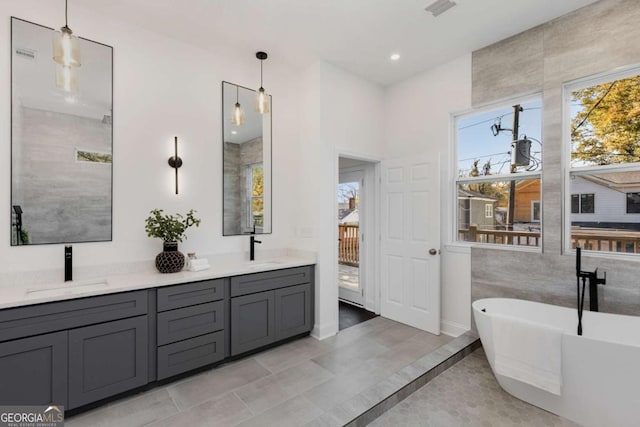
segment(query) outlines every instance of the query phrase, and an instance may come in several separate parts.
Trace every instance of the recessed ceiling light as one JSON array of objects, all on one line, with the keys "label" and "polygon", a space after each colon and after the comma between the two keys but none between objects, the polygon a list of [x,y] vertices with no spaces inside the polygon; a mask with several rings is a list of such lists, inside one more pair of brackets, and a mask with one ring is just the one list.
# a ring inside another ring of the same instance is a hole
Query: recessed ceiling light
[{"label": "recessed ceiling light", "polygon": [[393,53],[392,55],[391,53],[390,60],[394,61],[398,61],[400,58],[400,54],[397,53]]},{"label": "recessed ceiling light", "polygon": [[237,131],[231,131],[232,134],[235,135],[237,134]]}]

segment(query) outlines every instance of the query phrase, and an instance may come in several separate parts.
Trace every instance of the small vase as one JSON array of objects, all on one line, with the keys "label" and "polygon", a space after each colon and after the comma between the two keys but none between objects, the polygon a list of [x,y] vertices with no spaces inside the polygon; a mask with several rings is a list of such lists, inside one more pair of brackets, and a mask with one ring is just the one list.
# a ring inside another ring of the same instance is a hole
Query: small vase
[{"label": "small vase", "polygon": [[185,264],[185,258],[183,254],[178,251],[178,242],[163,242],[163,251],[156,256],[155,265],[159,272],[164,273],[175,273],[181,271]]}]

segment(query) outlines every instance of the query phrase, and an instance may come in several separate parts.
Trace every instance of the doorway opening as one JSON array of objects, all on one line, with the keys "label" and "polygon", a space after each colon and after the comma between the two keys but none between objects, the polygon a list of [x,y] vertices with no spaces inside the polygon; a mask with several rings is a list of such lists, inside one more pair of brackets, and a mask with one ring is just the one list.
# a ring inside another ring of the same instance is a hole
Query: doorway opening
[{"label": "doorway opening", "polygon": [[338,248],[337,253],[339,297],[339,326],[340,330],[375,317],[376,305],[373,265],[369,265],[375,250],[367,241],[367,234],[371,234],[371,243],[375,242],[373,229],[375,214],[375,195],[374,187],[375,163],[343,157],[339,157],[339,177],[337,191]]}]

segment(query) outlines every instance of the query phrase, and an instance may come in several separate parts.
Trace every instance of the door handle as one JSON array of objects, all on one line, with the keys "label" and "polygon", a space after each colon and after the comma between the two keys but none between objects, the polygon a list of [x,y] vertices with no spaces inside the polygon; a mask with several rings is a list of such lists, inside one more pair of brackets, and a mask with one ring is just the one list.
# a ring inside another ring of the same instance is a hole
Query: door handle
[{"label": "door handle", "polygon": [[429,250],[429,254],[433,256],[439,253],[438,252],[435,248],[432,248]]}]

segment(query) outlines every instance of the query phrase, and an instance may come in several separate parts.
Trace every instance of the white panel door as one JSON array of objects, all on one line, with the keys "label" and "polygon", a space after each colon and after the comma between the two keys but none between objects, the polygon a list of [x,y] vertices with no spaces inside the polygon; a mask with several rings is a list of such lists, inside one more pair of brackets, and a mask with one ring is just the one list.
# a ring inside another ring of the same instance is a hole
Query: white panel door
[{"label": "white panel door", "polygon": [[435,334],[440,334],[440,259],[439,255],[440,235],[440,220],[439,161],[424,155],[389,161],[382,164],[382,240],[381,263],[381,315]]}]

